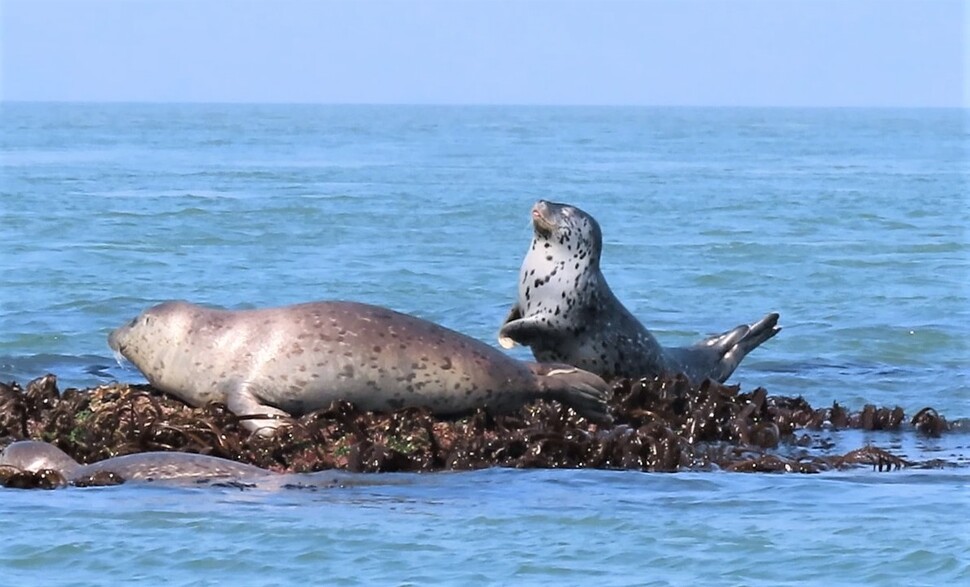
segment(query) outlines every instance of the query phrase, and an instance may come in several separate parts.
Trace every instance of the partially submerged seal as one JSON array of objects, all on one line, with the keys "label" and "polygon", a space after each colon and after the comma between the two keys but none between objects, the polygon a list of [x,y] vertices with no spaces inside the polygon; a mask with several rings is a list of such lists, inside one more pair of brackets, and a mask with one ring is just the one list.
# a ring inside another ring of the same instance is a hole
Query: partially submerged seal
[{"label": "partially submerged seal", "polygon": [[31,488],[52,488],[66,486],[114,485],[127,482],[146,483],[161,483],[167,485],[226,485],[239,488],[280,489],[311,489],[353,486],[399,484],[408,482],[407,478],[397,477],[391,478],[330,470],[307,473],[279,473],[252,465],[213,456],[182,452],[149,451],[110,458],[88,464],[80,464],[59,448],[47,442],[25,440],[12,443],[0,453],[0,480],[4,486]]},{"label": "partially submerged seal", "polygon": [[153,386],[198,407],[211,401],[223,402],[239,416],[258,416],[242,420],[249,429],[268,432],[284,423],[281,419],[328,407],[334,400],[347,400],[366,410],[388,411],[409,407],[427,407],[437,415],[458,415],[479,408],[505,413],[536,399],[556,399],[598,423],[610,421],[606,402],[611,391],[600,377],[568,365],[544,365],[518,361],[482,342],[425,320],[377,306],[351,302],[314,302],[275,308],[232,311],[205,307],[183,301],[169,301],[149,309],[109,335],[109,346],[135,364]]},{"label": "partially submerged seal", "polygon": [[16,442],[6,447],[0,454],[0,468],[9,468],[34,473],[43,470],[51,470],[61,475],[68,484],[87,478],[95,478],[101,474],[116,474],[120,481],[180,481],[225,480],[244,481],[257,479],[274,473],[255,466],[212,456],[180,452],[147,452],[115,457],[89,464],[83,465],[55,446],[45,442],[27,440]]},{"label": "partially submerged seal", "polygon": [[530,346],[537,360],[566,363],[597,374],[608,380],[618,377],[647,377],[683,373],[695,384],[709,378],[724,382],[749,352],[779,332],[777,313],[771,313],[751,325],[742,325],[684,348],[663,348],[654,337],[616,298],[601,271],[602,233],[597,221],[590,214],[570,205],[539,201],[532,208],[534,237],[521,268],[517,299],[499,333],[500,344],[507,349],[517,343]]}]

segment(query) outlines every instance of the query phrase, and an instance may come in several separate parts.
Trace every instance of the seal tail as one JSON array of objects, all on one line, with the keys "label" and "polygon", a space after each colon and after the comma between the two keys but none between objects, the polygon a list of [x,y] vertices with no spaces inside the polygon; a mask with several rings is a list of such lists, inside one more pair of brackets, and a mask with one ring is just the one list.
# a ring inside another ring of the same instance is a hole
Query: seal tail
[{"label": "seal tail", "polygon": [[742,352],[742,357],[763,343],[776,335],[782,328],[776,324],[780,317],[778,313],[769,313],[760,320],[746,327],[743,335],[732,344],[736,352]]},{"label": "seal tail", "polygon": [[530,368],[536,374],[543,397],[557,400],[572,408],[582,416],[595,423],[609,425],[613,421],[609,411],[609,401],[612,397],[612,391],[609,385],[601,378],[593,373],[564,364],[546,363],[529,363]]},{"label": "seal tail", "polygon": [[722,355],[721,363],[726,372],[722,381],[726,379],[740,363],[747,354],[777,334],[782,328],[777,325],[779,318],[779,313],[770,313],[751,325],[741,325],[726,333],[710,339],[709,344]]}]

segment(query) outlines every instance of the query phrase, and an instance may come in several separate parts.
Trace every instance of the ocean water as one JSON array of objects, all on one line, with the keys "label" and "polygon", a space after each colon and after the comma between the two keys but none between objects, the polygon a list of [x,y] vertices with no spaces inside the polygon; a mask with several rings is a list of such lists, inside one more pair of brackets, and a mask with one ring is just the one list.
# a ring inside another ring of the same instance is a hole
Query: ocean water
[{"label": "ocean water", "polygon": [[[775,109],[22,104],[0,106],[0,380],[25,382],[50,371],[58,375],[61,388],[142,379],[135,369],[117,364],[106,345],[107,333],[156,301],[178,298],[236,308],[347,298],[410,312],[492,343],[514,296],[518,269],[530,240],[529,208],[539,198],[575,204],[597,217],[604,231],[604,271],[618,297],[666,344],[684,344],[778,310],[784,330],[746,359],[731,381],[825,404],[901,406],[910,414],[931,405],[952,421],[970,417],[970,116],[967,110]],[[508,471],[377,477],[372,485],[325,490],[241,491],[224,488],[121,487],[43,492],[0,491],[0,525],[8,534],[0,549],[4,581],[42,576],[48,584],[156,583],[189,584],[426,584],[683,584],[770,585],[802,583],[934,584],[970,581],[970,470],[966,467],[881,473],[864,469],[811,476],[714,473],[652,474],[598,471]],[[967,455],[968,434],[923,440],[910,433],[835,436],[849,451],[866,443],[944,457]]]}]

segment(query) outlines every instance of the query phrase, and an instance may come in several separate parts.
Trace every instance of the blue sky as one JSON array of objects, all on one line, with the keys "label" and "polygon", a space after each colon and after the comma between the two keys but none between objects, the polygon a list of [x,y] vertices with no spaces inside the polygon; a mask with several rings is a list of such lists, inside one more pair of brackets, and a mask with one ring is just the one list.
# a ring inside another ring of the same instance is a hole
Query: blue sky
[{"label": "blue sky", "polygon": [[0,98],[5,100],[207,102],[719,105],[731,106],[970,106],[968,63],[968,9],[966,0],[742,0],[618,1],[606,0],[320,1],[298,0],[0,0]]}]

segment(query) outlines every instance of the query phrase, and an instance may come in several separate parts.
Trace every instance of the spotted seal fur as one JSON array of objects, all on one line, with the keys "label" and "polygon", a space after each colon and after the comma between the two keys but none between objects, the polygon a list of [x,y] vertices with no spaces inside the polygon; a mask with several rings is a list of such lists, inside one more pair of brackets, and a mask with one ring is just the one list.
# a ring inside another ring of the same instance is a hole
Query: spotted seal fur
[{"label": "spotted seal fur", "polygon": [[517,299],[499,332],[500,345],[508,349],[516,343],[530,346],[537,360],[570,364],[597,374],[607,380],[619,377],[647,377],[684,373],[694,384],[709,378],[722,382],[728,378],[747,354],[780,331],[778,313],[771,313],[753,324],[740,326],[683,348],[663,348],[649,331],[624,307],[611,290],[601,270],[602,234],[597,221],[589,214],[571,205],[539,201],[532,208],[534,236],[521,268]]},{"label": "spotted seal fur", "polygon": [[508,412],[538,398],[559,400],[594,421],[609,422],[607,402],[611,390],[600,377],[568,365],[550,365],[521,362],[482,342],[426,320],[381,307],[346,301],[321,301],[282,307],[232,311],[205,307],[183,301],[170,301],[150,308],[109,335],[109,347],[135,364],[153,386],[197,407],[215,400],[226,404],[251,431],[261,429],[268,434],[288,418],[328,407],[334,400],[347,400],[366,410],[383,411],[422,406],[439,415],[458,415],[482,408],[495,412]]},{"label": "spotted seal fur", "polygon": [[[44,476],[52,483],[48,487],[67,485],[112,485],[120,482],[157,483],[168,485],[225,485],[240,489],[255,488],[266,490],[293,489],[316,489],[372,485],[405,484],[410,481],[405,477],[388,478],[384,476],[328,470],[311,473],[280,473],[248,464],[208,455],[183,452],[152,451],[113,457],[88,464],[80,464],[59,448],[47,442],[29,440],[15,441],[0,451],[0,478],[6,481],[19,474],[38,475],[53,471],[53,476]],[[33,484],[20,486],[38,487],[36,479]]]},{"label": "spotted seal fur", "polygon": [[274,473],[255,466],[212,456],[181,452],[160,452],[156,451],[119,456],[89,464],[83,465],[55,446],[46,442],[26,440],[10,444],[0,454],[0,468],[6,467],[31,472],[47,469],[56,471],[69,483],[103,473],[111,473],[126,481],[189,481],[231,479],[236,481],[253,480]]}]

